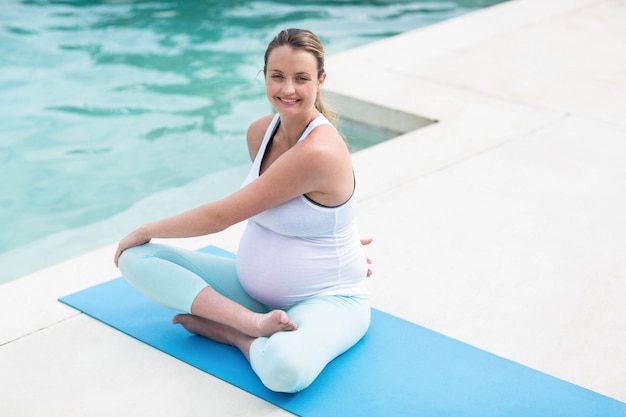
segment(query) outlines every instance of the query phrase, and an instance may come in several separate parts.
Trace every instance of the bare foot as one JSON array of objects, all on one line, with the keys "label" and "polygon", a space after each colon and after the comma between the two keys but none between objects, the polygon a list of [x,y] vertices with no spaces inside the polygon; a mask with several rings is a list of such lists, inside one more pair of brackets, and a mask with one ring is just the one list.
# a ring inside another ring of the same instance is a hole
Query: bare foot
[{"label": "bare foot", "polygon": [[279,310],[274,310],[264,314],[257,313],[255,318],[256,322],[256,329],[257,333],[250,335],[256,337],[268,337],[280,331],[292,331],[297,330],[297,325],[290,319],[285,311]]},{"label": "bare foot", "polygon": [[238,331],[225,325],[191,314],[179,314],[173,317],[172,322],[174,324],[181,324],[185,329],[191,333],[203,336],[220,343],[233,345],[234,341],[232,340],[233,336]]},{"label": "bare foot", "polygon": [[292,331],[297,329],[297,325],[291,321],[286,312],[281,310],[274,310],[264,314],[254,312],[240,304],[225,297],[209,286],[207,286],[197,295],[192,304],[191,309],[192,315],[226,325],[230,328],[235,329],[242,334],[253,338],[260,337],[268,337],[278,332],[285,331]]},{"label": "bare foot", "polygon": [[219,343],[231,345],[237,347],[244,355],[248,361],[250,360],[249,353],[250,347],[255,338],[247,335],[235,329],[219,323],[191,314],[178,314],[172,318],[173,324],[181,324],[185,329],[191,333],[203,336]]}]

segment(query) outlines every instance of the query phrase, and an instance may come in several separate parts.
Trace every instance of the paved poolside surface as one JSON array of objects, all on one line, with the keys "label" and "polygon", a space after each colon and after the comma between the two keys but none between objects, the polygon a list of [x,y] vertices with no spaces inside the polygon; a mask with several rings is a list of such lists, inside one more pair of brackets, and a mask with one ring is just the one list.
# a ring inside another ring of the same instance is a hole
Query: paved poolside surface
[{"label": "paved poolside surface", "polygon": [[[516,0],[334,56],[327,62],[329,92],[439,121],[353,156],[360,183],[360,224],[363,235],[376,237],[368,252],[374,260],[375,276],[369,280],[373,306],[485,350],[622,401],[626,399],[626,112],[626,4],[624,0]],[[56,298],[119,276],[112,263],[114,244],[0,287],[0,415],[5,416],[100,416],[123,415],[179,416],[284,416],[290,414],[151,348],[57,302]],[[193,249],[211,243],[235,251],[242,226],[214,236],[174,242]]]}]

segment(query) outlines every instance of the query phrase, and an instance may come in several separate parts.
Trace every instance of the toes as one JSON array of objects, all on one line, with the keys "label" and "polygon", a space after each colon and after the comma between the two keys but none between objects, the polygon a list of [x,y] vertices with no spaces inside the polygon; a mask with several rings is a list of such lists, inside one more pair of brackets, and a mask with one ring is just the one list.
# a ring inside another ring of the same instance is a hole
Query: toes
[{"label": "toes", "polygon": [[290,319],[286,312],[285,312],[281,310],[277,310],[276,313],[278,317],[277,325],[279,331],[286,331],[295,330],[297,329],[297,325]]},{"label": "toes", "polygon": [[258,329],[259,333],[257,336],[268,337],[280,331],[287,331],[295,329],[295,325],[289,318],[286,312],[279,310],[275,310],[263,315],[259,315]]},{"label": "toes", "polygon": [[172,319],[172,324],[177,324],[182,323],[185,319],[186,314],[176,314]]},{"label": "toes", "polygon": [[293,330],[297,329],[297,325],[290,319],[286,312],[282,311],[280,311],[279,322],[280,328],[283,330]]}]

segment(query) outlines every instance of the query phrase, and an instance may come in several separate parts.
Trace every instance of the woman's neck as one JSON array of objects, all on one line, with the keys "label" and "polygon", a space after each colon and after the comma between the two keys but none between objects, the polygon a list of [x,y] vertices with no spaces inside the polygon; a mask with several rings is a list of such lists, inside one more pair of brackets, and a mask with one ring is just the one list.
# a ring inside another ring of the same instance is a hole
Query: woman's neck
[{"label": "woman's neck", "polygon": [[279,130],[282,142],[283,141],[290,146],[294,146],[308,125],[320,115],[319,111],[315,110],[307,114],[299,117],[291,117],[285,118],[281,115]]}]

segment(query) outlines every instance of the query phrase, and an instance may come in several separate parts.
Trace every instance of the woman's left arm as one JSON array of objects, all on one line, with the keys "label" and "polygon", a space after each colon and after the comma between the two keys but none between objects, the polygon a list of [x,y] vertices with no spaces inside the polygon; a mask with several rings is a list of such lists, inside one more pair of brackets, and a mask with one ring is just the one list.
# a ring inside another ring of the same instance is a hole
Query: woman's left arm
[{"label": "woman's left arm", "polygon": [[[373,239],[374,238],[363,238],[365,239],[360,239],[361,244],[364,246],[366,246],[372,243]],[[370,277],[371,277],[373,273],[373,270],[368,266],[367,275],[365,276]],[[366,260],[368,265],[372,264],[372,259],[366,256]]]}]

